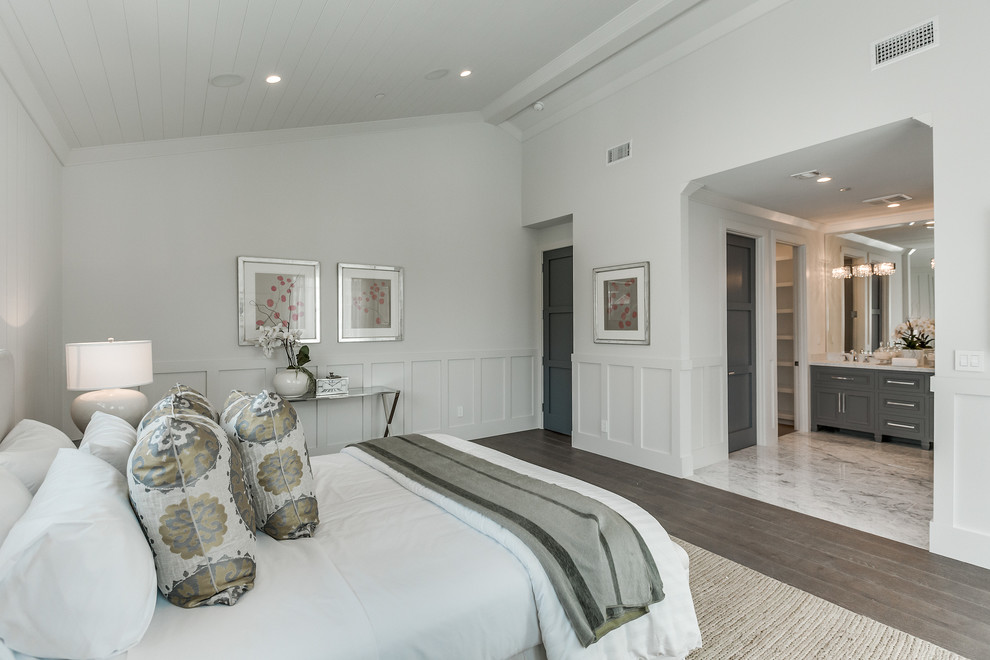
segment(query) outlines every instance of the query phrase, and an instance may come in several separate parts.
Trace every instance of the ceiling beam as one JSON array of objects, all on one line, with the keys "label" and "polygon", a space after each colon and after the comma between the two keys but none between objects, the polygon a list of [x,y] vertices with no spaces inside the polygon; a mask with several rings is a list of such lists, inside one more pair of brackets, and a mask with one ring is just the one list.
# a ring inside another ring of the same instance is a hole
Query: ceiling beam
[{"label": "ceiling beam", "polygon": [[577,44],[570,48],[482,109],[482,115],[486,122],[497,125],[507,120],[546,95],[589,70],[601,62],[705,0],[640,0]]}]

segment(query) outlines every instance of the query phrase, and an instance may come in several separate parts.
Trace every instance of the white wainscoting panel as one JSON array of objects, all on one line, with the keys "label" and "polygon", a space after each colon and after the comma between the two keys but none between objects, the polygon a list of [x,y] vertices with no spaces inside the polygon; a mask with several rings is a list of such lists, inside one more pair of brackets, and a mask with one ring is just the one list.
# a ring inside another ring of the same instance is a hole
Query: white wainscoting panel
[{"label": "white wainscoting panel", "polygon": [[473,424],[475,416],[475,402],[478,389],[475,382],[476,378],[476,359],[460,358],[448,360],[448,426],[453,429]]},{"label": "white wainscoting panel", "polygon": [[959,376],[950,370],[950,376],[932,377],[932,389],[935,393],[934,481],[934,513],[930,528],[930,551],[990,569],[990,509],[987,505],[987,467],[990,463],[990,445],[986,442],[987,420],[990,416],[990,378]]},{"label": "white wainscoting panel", "polygon": [[[717,441],[720,425],[711,418],[719,416],[718,408],[706,408],[713,396],[717,407],[720,395],[719,374],[724,372],[719,358],[698,360],[634,359],[609,355],[576,355],[572,357],[576,408],[573,412],[574,430],[572,441],[574,447],[677,476],[691,475],[695,448],[705,449]],[[606,420],[609,430],[604,434],[600,429]]]},{"label": "white wainscoting panel", "polygon": [[694,360],[692,372],[691,440],[692,470],[696,470],[711,464],[726,460],[728,456],[728,437],[725,394],[726,390],[726,369],[721,357],[704,360]]},{"label": "white wainscoting panel", "polygon": [[410,391],[406,398],[410,411],[410,418],[409,431],[415,433],[438,432],[442,427],[443,393],[443,362],[437,359],[413,361],[411,365]]},{"label": "white wainscoting panel", "polygon": [[[400,395],[391,429],[392,434],[408,433],[443,432],[471,439],[539,427],[535,396],[537,351],[525,349],[378,356],[371,355],[348,356],[347,361],[335,362],[312,349],[313,362],[306,366],[319,378],[331,373],[349,378],[349,387],[384,386],[400,390]],[[153,403],[171,386],[179,382],[204,392],[219,411],[232,389],[256,392],[269,387],[276,372],[284,367],[279,360],[260,359],[155,363],[154,382],[141,388]],[[307,435],[307,442],[313,454],[332,453],[350,443],[381,436],[384,429],[385,414],[380,396],[366,398],[326,399],[294,403]],[[463,406],[463,417],[456,416],[458,406]]]},{"label": "white wainscoting panel", "polygon": [[636,414],[638,403],[634,383],[634,368],[629,365],[608,364],[606,368],[607,372],[606,390],[607,394],[607,412],[608,430],[605,437],[610,441],[632,446],[634,442],[634,435],[636,431]]},{"label": "white wainscoting panel", "polygon": [[645,367],[640,370],[641,376],[640,390],[648,395],[644,396],[641,415],[643,440],[644,448],[668,455],[672,453],[672,439],[675,432],[673,415],[663,413],[664,407],[656,404],[665,401],[673,401],[672,383],[673,379],[672,371],[668,369]]},{"label": "white wainscoting panel", "polygon": [[507,368],[507,358],[481,358],[481,375],[480,402],[481,421],[485,423],[501,421],[505,420],[508,399],[506,390],[507,384],[506,372]]},{"label": "white wainscoting panel", "polygon": [[603,413],[603,400],[602,363],[580,360],[577,355],[572,355],[572,386],[577,395],[572,394],[572,401],[577,400],[577,406],[572,412],[572,444],[578,448],[576,440],[580,438],[597,440],[603,438],[601,430],[601,424],[604,419]]},{"label": "white wainscoting panel", "polygon": [[510,383],[511,419],[531,418],[535,416],[536,395],[535,390],[536,374],[536,359],[532,356],[524,356],[514,355],[509,358],[511,368]]}]

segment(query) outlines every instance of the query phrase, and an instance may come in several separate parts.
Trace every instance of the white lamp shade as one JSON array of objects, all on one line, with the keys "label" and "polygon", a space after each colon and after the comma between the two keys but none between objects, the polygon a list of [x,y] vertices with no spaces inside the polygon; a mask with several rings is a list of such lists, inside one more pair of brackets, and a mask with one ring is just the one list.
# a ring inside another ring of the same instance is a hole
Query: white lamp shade
[{"label": "white lamp shade", "polygon": [[75,391],[95,390],[132,387],[151,383],[153,379],[152,344],[151,340],[129,341],[110,341],[103,342],[77,343],[66,343],[66,359],[67,389]]}]

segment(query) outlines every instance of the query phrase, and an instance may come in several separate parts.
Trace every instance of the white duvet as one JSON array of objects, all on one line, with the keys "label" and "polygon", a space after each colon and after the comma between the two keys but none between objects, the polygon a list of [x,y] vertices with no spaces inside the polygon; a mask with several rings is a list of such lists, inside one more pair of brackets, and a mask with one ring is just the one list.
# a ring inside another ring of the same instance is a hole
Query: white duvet
[{"label": "white duvet", "polygon": [[[650,607],[650,614],[623,626],[586,649],[580,647],[563,612],[538,564],[527,549],[490,522],[483,533],[347,453],[312,458],[321,521],[314,538],[279,542],[258,533],[256,586],[234,605],[182,609],[160,598],[151,624],[142,641],[125,655],[128,660],[251,658],[339,660],[425,658],[432,660],[505,660],[543,644],[549,658],[613,659],[682,657],[700,645],[700,634],[688,585],[688,556],[647,512],[615,494],[450,436],[430,435],[435,439],[523,473],[596,497],[635,524],[654,555],[663,581],[665,600]],[[503,545],[520,552],[519,559]]]}]

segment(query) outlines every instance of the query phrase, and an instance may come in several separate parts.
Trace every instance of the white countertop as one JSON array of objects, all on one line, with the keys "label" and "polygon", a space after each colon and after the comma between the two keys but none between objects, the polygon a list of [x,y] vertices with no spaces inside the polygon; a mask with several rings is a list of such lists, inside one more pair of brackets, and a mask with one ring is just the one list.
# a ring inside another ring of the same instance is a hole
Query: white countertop
[{"label": "white countertop", "polygon": [[918,372],[930,374],[934,374],[935,370],[933,367],[913,366],[895,366],[888,364],[879,364],[875,362],[835,362],[822,359],[813,360],[808,361],[811,366],[839,367],[846,368],[858,368],[882,370]]}]

